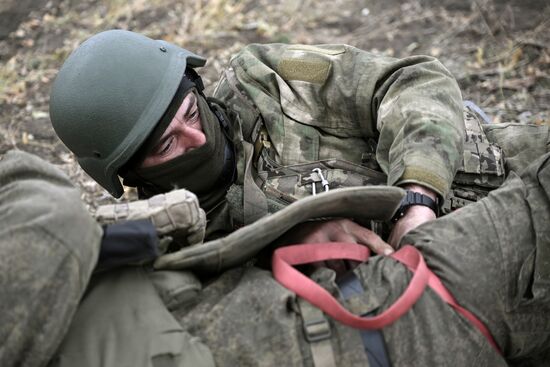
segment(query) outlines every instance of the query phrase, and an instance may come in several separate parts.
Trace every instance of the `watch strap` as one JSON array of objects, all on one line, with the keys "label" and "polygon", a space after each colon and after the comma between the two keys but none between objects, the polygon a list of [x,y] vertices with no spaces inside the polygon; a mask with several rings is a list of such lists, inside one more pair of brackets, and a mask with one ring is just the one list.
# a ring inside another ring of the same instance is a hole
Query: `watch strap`
[{"label": "watch strap", "polygon": [[396,212],[392,219],[393,223],[397,221],[404,216],[409,208],[414,205],[420,205],[428,207],[436,213],[436,217],[439,213],[439,207],[436,200],[434,200],[428,196],[418,192],[407,190],[405,196],[402,200],[399,207]]}]

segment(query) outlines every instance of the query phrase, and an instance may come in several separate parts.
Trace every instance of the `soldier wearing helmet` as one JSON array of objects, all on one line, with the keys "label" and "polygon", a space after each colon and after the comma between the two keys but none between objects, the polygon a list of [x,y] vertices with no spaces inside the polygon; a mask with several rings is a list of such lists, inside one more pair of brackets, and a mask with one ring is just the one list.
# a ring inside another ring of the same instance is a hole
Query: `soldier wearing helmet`
[{"label": "soldier wearing helmet", "polygon": [[98,34],[85,41],[67,60],[57,76],[51,95],[50,112],[53,125],[60,138],[75,155],[84,170],[115,197],[122,195],[121,176],[125,185],[137,187],[141,198],[176,188],[186,188],[197,194],[210,219],[210,232],[229,231],[236,226],[248,224],[298,199],[331,188],[377,184],[399,185],[424,194],[419,201],[408,202],[396,227],[403,225],[399,237],[410,228],[435,217],[437,196],[441,202],[451,188],[451,181],[462,159],[463,129],[461,95],[455,80],[439,62],[431,57],[417,56],[400,60],[377,56],[346,45],[309,46],[305,45],[250,45],[232,58],[229,68],[221,78],[211,99],[204,96],[202,82],[194,69],[204,65],[206,60],[182,48],[127,31],[115,30]]},{"label": "soldier wearing helmet", "polygon": [[[223,163],[225,142],[219,126],[209,122],[217,120],[204,98],[202,82],[193,69],[204,65],[205,59],[179,47],[126,31],[109,31],[94,36],[77,49],[65,63],[56,80],[51,96],[51,116],[55,130],[64,143],[74,152],[84,170],[115,197],[120,197],[123,192],[119,177],[127,174],[132,162],[139,159],[139,149],[143,151],[147,144],[159,139],[172,120],[182,118],[180,106],[191,106],[188,102],[192,100],[193,111],[198,119],[197,107],[201,107],[201,117],[206,124],[199,124],[202,141],[196,144],[204,145],[208,136],[206,160],[211,158],[213,165],[220,157]],[[145,178],[134,176],[136,185],[147,195],[149,190],[168,191],[178,183],[150,182]],[[211,166],[209,172],[200,172],[215,177],[221,172]],[[221,150],[211,148],[221,146]]]},{"label": "soldier wearing helmet", "polygon": [[[350,311],[370,319],[370,326],[341,318],[329,304],[312,303],[323,309],[331,318],[309,303],[311,296],[279,285],[270,272],[249,264],[233,268],[203,283],[192,271],[151,271],[141,266],[126,266],[90,276],[101,256],[101,230],[79,200],[79,194],[64,174],[50,164],[23,152],[9,152],[0,162],[0,259],[2,299],[0,365],[5,366],[252,366],[264,365],[305,366],[466,366],[547,365],[550,352],[550,273],[547,268],[550,258],[550,154],[543,155],[521,175],[513,174],[504,186],[480,202],[422,226],[407,235],[406,242],[414,245],[426,262],[402,264],[397,256],[377,256],[363,263],[336,285],[332,271],[320,268],[314,275],[316,280],[333,295]],[[251,247],[267,233],[272,236],[283,230],[279,219],[299,220],[305,203],[318,205],[310,214],[326,213],[389,218],[404,191],[393,187],[370,187],[338,190],[304,200],[228,235]],[[351,244],[327,244],[342,249],[366,250],[361,246]],[[254,238],[244,233],[256,226]],[[410,292],[420,291],[411,304]],[[414,307],[403,310],[403,299]],[[305,246],[292,246],[281,250],[296,250]],[[433,271],[426,273],[426,263]],[[194,247],[209,248],[213,244]],[[324,249],[326,243],[314,247]],[[441,286],[450,293],[441,293]]]},{"label": "soldier wearing helmet", "polygon": [[[420,184],[436,192],[450,190],[435,174],[439,161],[450,162],[450,171],[457,167],[453,154],[461,144],[446,146],[451,135],[432,134],[454,120],[456,107],[456,93],[438,95],[436,86],[453,85],[452,79],[434,60],[423,58],[400,60],[379,59],[350,48],[335,46],[251,46],[236,57],[214,93],[223,103],[205,99],[198,79],[189,68],[171,81],[171,73],[154,72],[150,69],[172,70],[173,64],[202,63],[199,58],[180,49],[127,32],[118,31],[93,37],[73,54],[60,73],[52,95],[52,120],[64,142],[73,150],[88,173],[116,196],[122,193],[118,175],[139,188],[142,196],[193,184],[184,180],[196,174],[202,183],[195,190],[211,214],[229,210],[231,217],[244,223],[278,208],[279,200],[293,199],[324,186],[318,168],[330,183],[356,184],[377,182],[375,174],[351,175],[371,167],[369,139],[377,139],[377,162],[385,173],[384,182],[392,184]],[[175,365],[254,364],[318,365],[331,361],[346,365],[371,365],[372,357],[358,351],[371,345],[351,330],[302,309],[294,295],[278,286],[267,273],[250,266],[231,271],[204,287],[188,272],[145,274],[141,268],[128,268],[94,278],[54,363],[73,365],[78,360],[91,364]],[[515,175],[507,187],[478,205],[425,226],[407,238],[419,248],[463,306],[474,311],[487,326],[508,362],[544,361],[549,351],[539,337],[548,327],[547,306],[546,237],[533,234],[532,227],[544,232],[547,219],[548,156],[521,177]],[[424,365],[443,363],[465,365],[472,361],[466,351],[474,351],[480,364],[505,365],[505,361],[473,326],[431,292],[425,292],[416,307],[397,322],[382,331],[390,361],[399,366],[414,362]],[[383,256],[363,265],[355,272],[367,290],[354,305],[376,315],[400,294],[410,276],[406,268]],[[87,281],[98,251],[98,227],[87,219],[89,242],[94,244],[93,256],[77,256],[89,262],[72,280]],[[37,178],[48,176],[39,170],[33,175],[21,173],[35,185],[11,195],[18,186],[10,185],[5,202],[15,201],[32,194],[41,198]],[[28,230],[41,234],[30,242],[49,246],[52,228],[32,225]],[[355,84],[339,68],[347,62],[365,73],[354,74]],[[137,69],[135,59],[148,48],[148,63]],[[152,58],[155,48],[162,54],[176,49],[174,59]],[[11,158],[4,169],[11,178],[10,169],[24,165]],[[65,214],[62,203],[49,199],[57,214]],[[17,349],[16,357],[28,355],[28,344],[13,343],[27,347]],[[83,287],[77,287],[73,297],[72,312]],[[176,303],[177,322],[166,309]],[[41,356],[50,355],[56,345],[49,343]],[[319,324],[329,325],[329,332],[317,333]],[[65,242],[58,248],[69,251],[72,260],[71,245]],[[198,163],[184,160],[195,152]],[[18,226],[17,218],[10,214],[11,226]],[[32,302],[32,306],[49,306],[49,302]],[[201,166],[222,163],[203,172]],[[25,210],[31,201],[21,199],[21,205]],[[325,273],[325,281],[333,286],[331,275]],[[12,236],[4,236],[5,242],[13,246]],[[52,183],[63,182],[55,172]],[[435,167],[421,166],[424,158]],[[50,308],[43,307],[40,322]],[[116,53],[127,48],[125,58]],[[470,284],[476,284],[477,292],[471,292]],[[184,144],[171,145],[181,137]],[[391,126],[398,119],[400,129]]]}]

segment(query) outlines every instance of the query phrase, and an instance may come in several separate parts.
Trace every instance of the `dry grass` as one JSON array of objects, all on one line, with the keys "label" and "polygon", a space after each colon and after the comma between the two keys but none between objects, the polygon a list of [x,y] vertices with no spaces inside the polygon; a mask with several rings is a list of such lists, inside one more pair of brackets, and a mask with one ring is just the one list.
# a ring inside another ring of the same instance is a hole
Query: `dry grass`
[{"label": "dry grass", "polygon": [[73,157],[59,142],[51,128],[48,117],[48,96],[51,83],[64,59],[83,40],[100,31],[113,28],[129,29],[179,44],[207,57],[209,62],[202,73],[209,92],[232,54],[250,42],[324,43],[346,43],[374,52],[397,56],[416,54],[430,54],[440,58],[459,80],[465,97],[479,103],[497,121],[512,121],[546,123],[550,122],[550,33],[550,5],[529,6],[530,2],[503,2],[492,0],[473,0],[469,2],[446,0],[366,1],[358,0],[132,0],[52,0],[45,8],[36,10],[5,40],[0,40],[0,153],[12,148],[28,150],[60,165],[83,188],[83,198],[92,206],[109,200],[104,191],[80,170]]}]

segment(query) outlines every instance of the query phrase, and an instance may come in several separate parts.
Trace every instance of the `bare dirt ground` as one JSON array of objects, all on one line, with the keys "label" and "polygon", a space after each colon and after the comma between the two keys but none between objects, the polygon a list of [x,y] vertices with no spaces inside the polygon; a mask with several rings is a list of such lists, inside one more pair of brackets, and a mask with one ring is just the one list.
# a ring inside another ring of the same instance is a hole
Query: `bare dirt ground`
[{"label": "bare dirt ground", "polygon": [[0,154],[15,148],[35,153],[59,166],[71,176],[83,190],[83,199],[92,206],[110,201],[110,197],[80,170],[73,157],[55,136],[48,117],[48,97],[51,83],[63,61],[78,44],[93,34],[106,29],[121,28],[140,32],[154,38],[161,38],[181,45],[207,57],[208,63],[202,74],[209,91],[231,56],[244,45],[252,42],[321,43],[346,43],[370,51],[398,57],[415,54],[426,54],[438,57],[458,79],[465,99],[470,99],[485,109],[495,123],[512,121],[528,123],[550,124],[550,3],[545,0],[404,0],[279,0],[132,0],[82,0],[6,0],[0,7]]}]

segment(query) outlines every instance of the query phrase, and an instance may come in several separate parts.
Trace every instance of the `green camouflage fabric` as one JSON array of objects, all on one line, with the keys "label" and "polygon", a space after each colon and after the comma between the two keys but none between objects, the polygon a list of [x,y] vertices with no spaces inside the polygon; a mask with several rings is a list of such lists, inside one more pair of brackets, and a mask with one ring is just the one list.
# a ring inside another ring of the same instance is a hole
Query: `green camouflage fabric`
[{"label": "green camouflage fabric", "polygon": [[[229,366],[313,366],[313,356],[303,328],[302,309],[295,295],[278,284],[267,271],[248,263],[213,278],[200,278],[187,271],[153,271],[143,267],[127,267],[89,277],[97,257],[101,230],[82,205],[78,194],[65,177],[47,163],[23,153],[9,153],[0,163],[0,205],[3,223],[0,245],[2,273],[0,280],[3,293],[2,331],[10,333],[2,336],[1,365],[42,366],[49,358],[51,366]],[[462,306],[471,311],[485,323],[502,350],[503,356],[498,355],[476,328],[446,304],[432,291],[426,290],[414,307],[400,319],[382,330],[392,365],[493,366],[544,366],[550,357],[550,227],[550,154],[545,154],[520,174],[511,172],[506,183],[478,202],[437,220],[420,226],[405,237],[402,243],[411,243],[421,250],[429,267],[436,273]],[[400,296],[412,275],[403,265],[387,257],[378,256],[354,270],[366,292],[344,303],[355,312],[379,313]],[[329,340],[336,366],[364,366],[368,363],[357,331],[328,320],[331,331]],[[339,295],[332,270],[321,269],[312,276],[335,296]],[[50,357],[57,347],[56,358]]]},{"label": "green camouflage fabric", "polygon": [[[360,165],[372,149],[370,140],[377,140],[376,158],[382,170],[387,176],[386,182],[389,186],[416,182],[432,189],[443,197],[449,192],[452,179],[462,159],[463,129],[461,95],[456,82],[449,72],[434,58],[421,56],[399,59],[377,56],[347,45],[328,45],[316,46],[275,44],[267,45],[252,44],[246,47],[230,60],[230,67],[222,77],[213,95],[236,113],[240,131],[233,137],[238,147],[243,141],[256,144],[260,124],[264,126],[269,140],[271,160],[279,166],[283,166],[337,159]],[[246,160],[241,150],[237,148],[240,159],[238,184],[244,182]]]},{"label": "green camouflage fabric", "polygon": [[490,140],[486,135],[483,127],[491,124],[483,124],[477,113],[468,106],[465,105],[463,111],[465,125],[463,158],[455,176],[450,190],[441,206],[441,214],[447,214],[468,204],[477,201],[485,196],[492,190],[499,187],[504,182],[506,173],[505,164],[505,155],[502,149],[494,140]]},{"label": "green camouflage fabric", "polygon": [[[422,252],[428,265],[439,277],[461,305],[479,317],[489,329],[510,365],[523,366],[546,366],[550,358],[550,262],[550,160],[550,154],[546,154],[529,165],[525,165],[521,175],[511,172],[508,179],[501,188],[493,191],[485,198],[454,213],[419,227],[404,238],[402,243],[412,243]],[[402,362],[406,360],[406,346],[397,346],[397,341],[422,340],[437,332],[437,327],[461,330],[460,321],[454,324],[432,311],[425,314],[425,320],[435,327],[428,332],[419,332],[412,324],[419,321],[407,317],[383,331],[389,347],[392,358],[402,352]],[[496,365],[492,363],[485,363],[476,349],[476,353],[469,353],[470,359],[480,365]],[[448,349],[454,344],[448,340],[446,350],[456,358],[462,358],[461,354]],[[430,353],[425,346],[418,345],[415,353]],[[417,315],[422,312],[420,305],[415,305]],[[387,272],[388,276],[395,278],[396,274]],[[466,343],[457,339],[457,343]]]},{"label": "green camouflage fabric", "polygon": [[371,227],[371,222],[389,222],[395,213],[405,195],[405,190],[398,187],[388,186],[369,186],[343,188],[302,199],[270,215],[266,216],[251,224],[243,227],[220,239],[185,248],[178,251],[162,255],[154,263],[155,269],[186,270],[193,270],[201,273],[216,274],[231,267],[238,266],[251,260],[257,254],[269,246],[293,227],[304,222],[330,218],[348,218],[367,228]]},{"label": "green camouflage fabric", "polygon": [[386,180],[386,175],[380,172],[361,165],[354,164],[346,161],[333,159],[301,164],[284,166],[274,170],[259,171],[259,177],[264,181],[264,189],[269,197],[278,199],[287,204],[295,201],[321,192],[340,188],[371,185],[384,185]]},{"label": "green camouflage fabric", "polygon": [[[234,140],[238,158],[238,179],[228,198],[236,225],[247,224],[296,200],[323,191],[322,179],[327,179],[330,188],[378,184],[418,183],[433,189],[442,197],[441,213],[446,214],[481,199],[504,182],[507,172],[522,170],[537,157],[546,152],[549,131],[545,126],[510,124],[484,124],[475,111],[461,103],[460,94],[452,77],[441,64],[432,58],[420,56],[399,60],[377,56],[345,45],[308,46],[275,44],[271,45],[250,45],[232,58],[230,65],[218,83],[214,96],[228,105],[234,124]],[[248,215],[246,207],[248,201],[253,208]],[[245,184],[252,179],[262,192],[251,184]],[[319,169],[322,176],[314,173],[312,169]],[[240,189],[245,193],[232,195]]]},{"label": "green camouflage fabric", "polygon": [[185,307],[195,302],[201,289],[201,284],[193,274],[186,272],[155,272],[139,267],[127,267],[96,275],[93,277],[71,325],[55,357],[49,363],[49,367],[98,366],[123,366],[166,367],[187,366],[192,367],[215,366],[210,350],[201,340],[187,332],[180,326],[168,307]]},{"label": "green camouflage fabric", "polygon": [[500,186],[510,172],[520,173],[534,161],[549,150],[550,142],[549,127],[545,125],[523,124],[513,123],[483,124],[476,112],[465,106],[464,111],[464,119],[466,128],[463,159],[454,179],[450,190],[442,205],[442,214],[447,214],[468,204],[475,202],[488,195],[490,191]]},{"label": "green camouflage fabric", "polygon": [[465,127],[464,152],[463,159],[454,178],[453,182],[457,184],[473,184],[484,187],[493,188],[500,187],[504,181],[505,170],[502,150],[499,146],[488,140],[483,129],[482,124],[479,119],[470,108],[465,107],[463,111],[464,115]]},{"label": "green camouflage fabric", "polygon": [[[499,355],[476,328],[430,290],[426,290],[412,309],[395,322],[382,330],[391,364],[397,366],[545,366],[550,356],[550,231],[550,155],[546,154],[520,175],[513,172],[505,184],[480,201],[437,220],[424,224],[406,236],[403,243],[411,243],[421,250],[427,263],[463,307],[474,313],[489,329],[502,351]],[[201,284],[184,272],[179,272],[181,280],[170,283],[172,289],[187,294],[178,305],[172,304],[170,318],[163,303],[151,301],[152,292],[134,292],[130,295],[111,297],[126,289],[122,279],[133,282],[141,278],[142,289],[156,287],[158,301],[168,292],[159,292],[165,282],[144,274],[139,276],[131,269],[122,270],[111,277],[106,275],[96,283],[81,305],[86,317],[77,316],[60,353],[60,361],[65,356],[81,356],[79,366],[95,366],[89,361],[115,361],[117,366],[132,360],[132,365],[153,366],[274,366],[313,366],[313,357],[304,333],[300,307],[295,295],[278,284],[268,271],[249,265],[235,268]],[[343,303],[356,313],[381,313],[401,295],[412,276],[405,266],[388,257],[376,256],[354,270],[366,292]],[[330,327],[330,344],[336,366],[369,366],[357,331],[328,320]],[[117,321],[133,319],[140,326],[162,316],[165,320],[164,328],[173,332],[176,338],[162,338],[148,328],[135,329]],[[335,296],[339,294],[332,270],[321,269],[312,277]],[[164,357],[158,356],[136,364],[136,357],[161,341],[165,342]],[[120,327],[116,338],[99,331],[113,321],[106,322],[105,312]],[[206,357],[186,364],[183,356]],[[170,340],[178,340],[182,348],[176,350]],[[96,305],[106,298],[114,302],[103,302],[104,308]],[[142,312],[149,317],[136,318]]]},{"label": "green camouflage fabric", "polygon": [[0,366],[43,366],[53,355],[68,329],[79,302],[87,286],[98,255],[102,231],[81,202],[79,192],[65,175],[51,165],[29,154],[12,150],[0,159],[0,313]]},{"label": "green camouflage fabric", "polygon": [[535,161],[539,157],[549,151],[550,143],[549,125],[522,124],[518,123],[500,123],[498,124],[487,124],[483,125],[483,129],[489,141],[493,142],[501,148],[504,155],[505,168],[507,172],[513,171],[519,173],[523,172],[530,163]]}]

